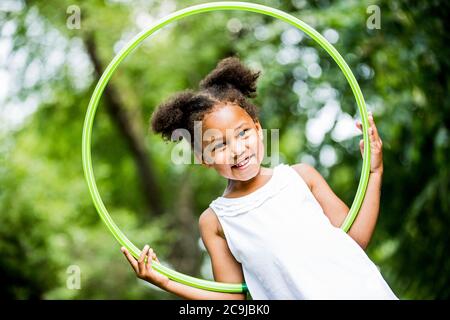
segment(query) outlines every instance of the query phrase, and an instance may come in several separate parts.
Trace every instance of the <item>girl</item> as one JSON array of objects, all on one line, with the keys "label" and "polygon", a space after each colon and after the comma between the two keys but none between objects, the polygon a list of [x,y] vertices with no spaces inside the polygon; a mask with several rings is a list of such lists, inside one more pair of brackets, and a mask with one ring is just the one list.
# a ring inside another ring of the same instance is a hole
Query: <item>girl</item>
[{"label": "girl", "polygon": [[[259,122],[257,108],[246,99],[255,96],[257,79],[261,72],[254,72],[243,65],[237,57],[229,57],[219,62],[215,69],[200,82],[200,92],[187,90],[176,95],[158,108],[151,118],[152,129],[169,140],[176,129],[184,129],[183,137],[189,140],[197,158],[205,167],[214,169],[229,182],[222,196],[216,198],[200,216],[199,225],[202,240],[210,256],[215,281],[233,283],[246,282],[252,299],[397,299],[374,264],[364,252],[373,233],[379,212],[380,188],[383,171],[382,146],[372,115],[370,115],[371,171],[366,195],[360,211],[348,234],[339,228],[350,209],[333,192],[319,173],[312,166],[301,163],[290,166],[282,163],[272,169],[261,166],[264,153],[262,128]],[[153,250],[146,244],[138,261],[126,249],[122,250],[138,277],[156,285],[161,288],[186,299],[246,299],[246,294],[218,293],[190,287],[173,281],[153,270],[151,266],[152,259],[158,260]],[[199,124],[204,133],[199,141],[188,139],[194,136],[194,127]],[[363,139],[359,145],[363,154]],[[357,122],[357,127],[362,130],[361,122]]]}]

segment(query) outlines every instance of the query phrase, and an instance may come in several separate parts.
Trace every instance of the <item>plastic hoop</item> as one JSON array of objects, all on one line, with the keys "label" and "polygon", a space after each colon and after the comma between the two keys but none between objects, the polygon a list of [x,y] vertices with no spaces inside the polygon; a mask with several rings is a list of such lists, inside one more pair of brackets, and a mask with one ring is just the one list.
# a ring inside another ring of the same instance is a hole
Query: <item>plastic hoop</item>
[{"label": "plastic hoop", "polygon": [[[95,206],[102,220],[119,243],[130,251],[134,257],[138,258],[141,252],[122,232],[111,218],[101,198],[95,182],[91,157],[91,141],[93,122],[98,104],[105,87],[122,60],[126,57],[145,39],[166,25],[172,22],[188,16],[210,11],[233,10],[248,11],[268,15],[286,22],[303,31],[319,44],[336,62],[345,76],[356,99],[362,122],[364,144],[369,147],[364,148],[363,164],[359,183],[355,198],[348,214],[341,227],[345,232],[349,230],[359,211],[366,192],[370,170],[370,147],[368,131],[369,125],[364,97],[358,84],[352,72],[340,54],[323,36],[306,23],[291,15],[277,9],[262,5],[246,2],[213,2],[193,6],[180,10],[160,19],[149,27],[138,34],[126,44],[108,65],[97,84],[89,102],[83,128],[82,141],[82,158],[84,174]],[[155,270],[175,281],[194,287],[211,291],[233,293],[239,293],[247,291],[246,283],[234,284],[210,281],[189,276],[173,270],[154,261],[152,265]]]}]

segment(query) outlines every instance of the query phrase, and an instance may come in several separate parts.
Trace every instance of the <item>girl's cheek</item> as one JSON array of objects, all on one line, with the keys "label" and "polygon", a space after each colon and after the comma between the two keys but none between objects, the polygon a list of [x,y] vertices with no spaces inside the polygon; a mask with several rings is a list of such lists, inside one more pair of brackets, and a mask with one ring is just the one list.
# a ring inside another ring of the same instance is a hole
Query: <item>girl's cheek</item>
[{"label": "girl's cheek", "polygon": [[215,161],[218,165],[223,166],[229,165],[227,163],[227,159],[226,152],[222,151],[218,153],[217,153],[215,157]]},{"label": "girl's cheek", "polygon": [[250,136],[249,139],[249,145],[251,149],[255,154],[257,160],[258,159],[260,161],[264,154],[264,146],[262,142],[257,134]]},{"label": "girl's cheek", "polygon": [[258,157],[257,157],[260,164],[263,161],[264,157],[265,149],[264,142],[259,139],[258,140]]}]

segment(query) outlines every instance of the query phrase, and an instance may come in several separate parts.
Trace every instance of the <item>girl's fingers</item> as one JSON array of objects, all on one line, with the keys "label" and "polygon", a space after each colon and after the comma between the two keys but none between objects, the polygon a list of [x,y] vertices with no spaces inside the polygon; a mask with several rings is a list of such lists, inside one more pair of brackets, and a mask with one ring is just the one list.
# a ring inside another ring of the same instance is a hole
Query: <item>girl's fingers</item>
[{"label": "girl's fingers", "polygon": [[121,250],[124,254],[131,266],[137,274],[138,271],[138,264],[135,258],[130,254],[126,248],[122,247]]},{"label": "girl's fingers", "polygon": [[[374,131],[372,126],[368,129],[369,138],[370,142],[375,142],[376,140]],[[362,127],[362,123],[359,121],[356,122],[356,126],[361,132],[363,131]],[[368,123],[372,125],[372,124],[370,122]],[[361,143],[363,142],[360,142],[360,147],[361,145]],[[364,140],[360,140],[362,141]]]},{"label": "girl's fingers", "polygon": [[376,140],[380,139],[377,128],[376,127],[373,116],[372,112],[369,112],[369,117],[368,117],[370,125],[370,126],[372,129],[372,134],[374,138],[374,140]]},{"label": "girl's fingers", "polygon": [[138,262],[138,269],[139,273],[141,273],[145,271],[145,258],[147,255],[148,249],[149,251],[149,246],[147,245],[145,245],[140,255]]},{"label": "girl's fingers", "polygon": [[147,269],[151,269],[152,265],[152,262],[154,253],[152,248],[150,248],[148,252],[147,259],[147,263],[146,265]]},{"label": "girl's fingers", "polygon": [[152,260],[158,261],[156,254],[153,250],[154,249],[150,249],[152,250]]},{"label": "girl's fingers", "polygon": [[[381,144],[382,142],[375,124],[372,112],[369,112],[368,118],[369,120],[369,124],[370,126],[368,130],[369,138],[371,142],[378,142]],[[360,120],[356,121],[356,127],[361,131],[363,131],[362,124]]]},{"label": "girl's fingers", "polygon": [[[151,258],[152,256],[152,260],[157,261],[155,262],[160,263],[159,259],[158,259],[156,254],[153,250],[152,248],[150,249],[152,253]],[[153,264],[153,261],[152,262]]]},{"label": "girl's fingers", "polygon": [[375,139],[373,127],[370,127],[368,131],[369,131],[369,137],[372,143],[373,142],[375,141]]},{"label": "girl's fingers", "polygon": [[364,141],[362,138],[359,143],[361,154],[362,157],[364,154]]}]

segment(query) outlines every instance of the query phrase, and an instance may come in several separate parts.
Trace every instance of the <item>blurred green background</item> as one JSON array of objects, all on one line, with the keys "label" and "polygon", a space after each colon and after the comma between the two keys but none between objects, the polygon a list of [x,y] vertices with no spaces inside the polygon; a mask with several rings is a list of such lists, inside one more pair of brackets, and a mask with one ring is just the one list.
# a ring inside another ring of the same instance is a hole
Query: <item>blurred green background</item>
[{"label": "blurred green background", "polygon": [[[173,93],[189,88],[196,89],[200,80],[224,57],[236,54],[250,67],[262,70],[254,103],[260,107],[263,128],[280,130],[280,160],[290,164],[305,162],[313,165],[321,172],[338,195],[350,206],[356,191],[362,162],[358,144],[360,136],[354,124],[359,115],[349,85],[331,58],[307,36],[286,23],[256,13],[236,11],[219,11],[190,16],[165,27],[149,39],[122,63],[106,90],[97,113],[93,134],[93,164],[98,187],[106,206],[119,226],[139,248],[148,243],[155,249],[162,263],[191,275],[212,279],[209,259],[199,239],[197,218],[214,198],[222,194],[226,181],[214,172],[195,165],[175,165],[169,160],[174,147],[149,131],[149,119],[155,107]],[[177,298],[137,279],[119,250],[119,246],[98,217],[87,189],[81,165],[81,132],[88,101],[101,72],[128,40],[157,19],[177,10],[205,1],[100,0],[90,1],[39,1],[1,0],[0,12],[0,297],[19,299],[172,299]],[[357,78],[384,142],[384,175],[380,215],[374,236],[367,250],[396,294],[402,299],[444,299],[450,297],[450,245],[449,146],[450,102],[445,98],[449,91],[449,37],[445,29],[450,6],[447,1],[403,1],[294,0],[290,1],[254,1],[286,11],[305,21],[325,36],[344,57]],[[73,267],[81,272],[79,290],[70,285]],[[370,20],[379,8],[379,28],[371,28]]]}]

